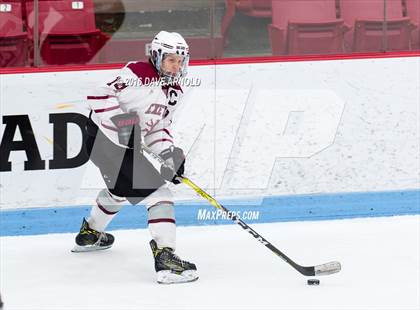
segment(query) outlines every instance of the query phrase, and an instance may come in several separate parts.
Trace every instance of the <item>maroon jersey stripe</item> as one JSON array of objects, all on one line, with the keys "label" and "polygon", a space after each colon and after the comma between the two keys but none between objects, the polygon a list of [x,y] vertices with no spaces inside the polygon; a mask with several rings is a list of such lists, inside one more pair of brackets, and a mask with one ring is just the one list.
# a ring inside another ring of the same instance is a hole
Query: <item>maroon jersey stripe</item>
[{"label": "maroon jersey stripe", "polygon": [[102,122],[101,121],[101,126],[102,126],[107,129],[118,132],[118,129],[114,127],[110,126],[107,125]]},{"label": "maroon jersey stripe", "polygon": [[107,107],[109,108],[97,109],[92,110],[96,113],[101,113],[110,111],[120,108],[120,107],[118,104],[117,106]]},{"label": "maroon jersey stripe", "polygon": [[110,95],[106,95],[104,96],[87,96],[87,99],[90,100],[102,100],[111,98],[115,98],[117,96]]},{"label": "maroon jersey stripe", "polygon": [[155,144],[159,142],[163,142],[165,141],[169,142],[173,144],[173,141],[170,139],[159,139],[157,140],[156,140],[149,144],[148,147],[150,147]]},{"label": "maroon jersey stripe", "polygon": [[165,129],[161,129],[153,131],[152,131],[146,134],[145,136],[147,136],[163,131],[168,135],[170,135],[168,136],[172,138],[174,137],[170,134],[169,130]]}]

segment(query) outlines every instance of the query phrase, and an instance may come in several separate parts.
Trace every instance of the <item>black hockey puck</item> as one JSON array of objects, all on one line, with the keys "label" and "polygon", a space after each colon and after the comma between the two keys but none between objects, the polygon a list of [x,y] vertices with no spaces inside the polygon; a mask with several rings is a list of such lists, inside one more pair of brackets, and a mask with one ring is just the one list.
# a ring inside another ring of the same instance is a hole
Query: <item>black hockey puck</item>
[{"label": "black hockey puck", "polygon": [[314,285],[316,286],[320,284],[320,281],[317,279],[308,279],[307,282],[308,285]]}]

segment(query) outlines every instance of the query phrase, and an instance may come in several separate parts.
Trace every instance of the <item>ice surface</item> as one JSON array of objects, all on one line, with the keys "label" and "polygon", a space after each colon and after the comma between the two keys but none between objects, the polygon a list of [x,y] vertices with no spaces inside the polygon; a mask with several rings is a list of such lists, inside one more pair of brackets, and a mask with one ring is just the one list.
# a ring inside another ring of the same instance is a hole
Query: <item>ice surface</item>
[{"label": "ice surface", "polygon": [[5,304],[5,310],[20,309],[256,309],[419,309],[420,305],[420,233],[420,216],[393,217],[310,222],[295,222],[252,225],[254,229],[266,238],[298,263],[304,265],[313,265],[335,260],[341,261],[343,268],[340,273],[319,278],[321,286],[308,286],[305,278],[276,256],[236,225],[197,227],[178,227],[178,252],[181,257],[196,263],[200,274],[200,279],[193,283],[165,286],[156,283],[151,252],[148,245],[149,235],[147,230],[113,231],[117,241],[112,249],[94,253],[71,253],[74,234],[64,234],[1,238],[1,291]]}]

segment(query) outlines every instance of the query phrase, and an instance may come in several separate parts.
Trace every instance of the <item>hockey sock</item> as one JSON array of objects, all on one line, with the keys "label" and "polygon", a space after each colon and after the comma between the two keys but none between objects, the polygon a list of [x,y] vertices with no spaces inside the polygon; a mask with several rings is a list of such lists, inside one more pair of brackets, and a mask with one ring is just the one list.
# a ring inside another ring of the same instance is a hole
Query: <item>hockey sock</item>
[{"label": "hockey sock", "polygon": [[148,208],[148,225],[152,238],[156,241],[158,248],[169,247],[175,250],[176,244],[176,230],[174,210],[174,205],[172,201],[159,201],[153,205]]},{"label": "hockey sock", "polygon": [[99,192],[96,202],[96,204],[92,207],[89,218],[87,220],[89,224],[89,227],[97,231],[103,232],[114,217],[123,206],[125,199],[121,197],[116,196],[111,194],[108,190],[104,189]]}]

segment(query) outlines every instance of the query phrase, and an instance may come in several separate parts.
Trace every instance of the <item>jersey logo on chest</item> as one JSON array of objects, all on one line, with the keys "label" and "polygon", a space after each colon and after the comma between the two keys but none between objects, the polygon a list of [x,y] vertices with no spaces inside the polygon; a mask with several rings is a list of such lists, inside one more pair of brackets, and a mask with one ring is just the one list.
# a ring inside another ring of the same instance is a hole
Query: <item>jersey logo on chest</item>
[{"label": "jersey logo on chest", "polygon": [[155,115],[162,116],[166,117],[168,111],[166,106],[161,104],[154,103],[149,106],[150,107],[146,110],[145,114],[151,114]]}]

